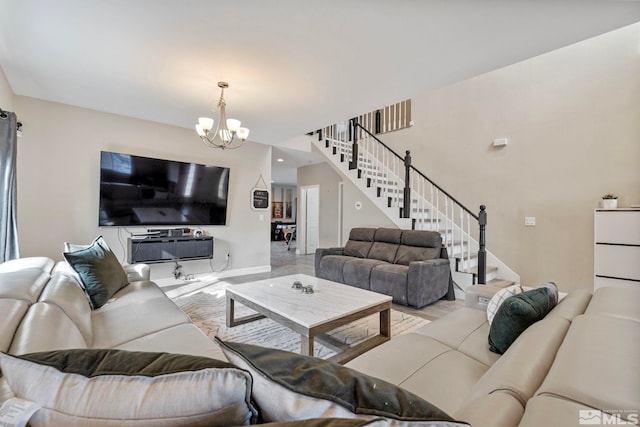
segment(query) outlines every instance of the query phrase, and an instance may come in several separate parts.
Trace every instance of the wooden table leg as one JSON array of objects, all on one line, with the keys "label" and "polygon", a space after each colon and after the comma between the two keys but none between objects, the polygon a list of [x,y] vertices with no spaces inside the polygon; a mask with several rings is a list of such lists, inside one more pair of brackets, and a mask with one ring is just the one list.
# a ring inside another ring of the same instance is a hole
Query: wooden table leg
[{"label": "wooden table leg", "polygon": [[301,354],[304,355],[308,355],[313,356],[314,354],[314,338],[313,336],[309,336],[301,335]]},{"label": "wooden table leg", "polygon": [[231,327],[234,326],[234,301],[228,294],[226,297],[226,323],[227,327]]},{"label": "wooden table leg", "polygon": [[380,335],[389,338],[391,337],[391,318],[390,307],[380,312]]}]

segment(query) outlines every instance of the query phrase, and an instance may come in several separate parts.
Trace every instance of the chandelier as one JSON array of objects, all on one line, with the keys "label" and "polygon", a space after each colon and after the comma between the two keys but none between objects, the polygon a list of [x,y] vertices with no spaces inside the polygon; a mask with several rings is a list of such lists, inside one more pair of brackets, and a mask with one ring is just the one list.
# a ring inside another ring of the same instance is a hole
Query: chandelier
[{"label": "chandelier", "polygon": [[249,135],[249,129],[241,127],[241,121],[234,119],[226,119],[226,103],[224,99],[224,90],[230,86],[227,82],[218,82],[218,85],[221,89],[221,95],[218,103],[219,117],[217,126],[213,132],[214,119],[206,117],[200,117],[197,124],[195,126],[197,133],[206,145],[213,148],[230,149],[239,148]]}]

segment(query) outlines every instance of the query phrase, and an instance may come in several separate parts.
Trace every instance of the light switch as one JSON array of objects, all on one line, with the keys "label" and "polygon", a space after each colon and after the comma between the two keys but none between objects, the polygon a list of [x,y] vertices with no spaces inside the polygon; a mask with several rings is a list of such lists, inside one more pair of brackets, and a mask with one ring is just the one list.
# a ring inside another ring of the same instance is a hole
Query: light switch
[{"label": "light switch", "polygon": [[534,217],[525,217],[524,224],[525,222],[525,226],[535,226],[536,224],[536,218]]},{"label": "light switch", "polygon": [[264,215],[262,214],[259,215],[259,220],[262,221],[264,221]]}]

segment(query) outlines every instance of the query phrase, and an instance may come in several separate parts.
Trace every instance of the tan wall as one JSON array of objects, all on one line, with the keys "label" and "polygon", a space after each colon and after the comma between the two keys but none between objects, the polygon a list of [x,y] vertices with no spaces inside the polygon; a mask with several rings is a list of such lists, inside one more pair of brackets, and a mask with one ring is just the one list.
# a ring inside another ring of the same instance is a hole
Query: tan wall
[{"label": "tan wall", "polygon": [[320,214],[319,247],[333,247],[337,246],[338,234],[337,220],[338,216],[338,185],[342,178],[326,163],[312,165],[298,168],[297,175],[297,180],[298,190],[297,199],[301,200],[300,187],[315,185],[319,185],[320,209]]},{"label": "tan wall", "polygon": [[[216,150],[205,147],[191,130],[24,97],[15,96],[16,111],[25,125],[18,149],[18,221],[21,256],[45,255],[60,260],[63,242],[87,243],[101,233],[119,257],[124,260],[124,248],[129,231],[145,231],[140,227],[98,227],[99,171],[100,150],[121,152],[144,156],[230,167],[229,200],[227,226],[201,227],[214,238],[214,270],[224,268],[226,252],[231,254],[230,269],[268,266],[270,262],[269,215],[262,211],[253,211],[250,207],[250,192],[261,174],[269,183],[271,171],[270,160],[272,147],[248,142],[238,150]],[[204,273],[212,271],[209,261],[187,261],[182,263],[184,273]],[[152,267],[153,277],[168,277],[173,269],[172,264],[157,264]]]},{"label": "tan wall", "polygon": [[[315,165],[298,168],[298,188],[307,185],[320,185],[320,247],[333,247],[342,246],[348,238],[350,230],[355,227],[396,227],[361,190],[335,170],[327,162]],[[339,192],[338,187],[340,182],[343,182],[342,241],[339,241]],[[359,200],[362,208],[356,209],[355,204]]]},{"label": "tan wall", "polygon": [[9,84],[5,74],[0,66],[0,108],[7,111],[13,111],[14,105],[14,94]]},{"label": "tan wall", "polygon": [[[520,275],[523,283],[531,285],[554,279],[563,290],[578,288],[593,289],[593,211],[604,193],[617,193],[621,207],[640,202],[640,23],[587,41],[582,42],[412,99],[414,128],[383,136],[383,140],[399,150],[411,149],[413,164],[475,211],[482,202],[488,206],[488,248]],[[493,139],[505,137],[510,145],[497,149],[491,146]],[[537,217],[537,227],[524,227],[524,216]]]}]

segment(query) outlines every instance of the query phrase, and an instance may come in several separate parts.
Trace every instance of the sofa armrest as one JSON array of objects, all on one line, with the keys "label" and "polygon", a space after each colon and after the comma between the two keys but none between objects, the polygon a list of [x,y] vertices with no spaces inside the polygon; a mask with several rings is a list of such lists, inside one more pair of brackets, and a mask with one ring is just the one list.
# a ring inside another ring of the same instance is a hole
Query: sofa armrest
[{"label": "sofa armrest", "polygon": [[419,308],[436,301],[448,295],[449,291],[452,286],[451,278],[450,263],[448,259],[437,258],[423,261],[414,261],[409,264],[407,283],[407,301],[409,305]]},{"label": "sofa armrest", "polygon": [[342,255],[344,247],[334,247],[332,248],[320,248],[316,249],[315,256],[315,271],[317,275],[320,270],[320,262],[323,257],[327,255]]},{"label": "sofa armrest", "polygon": [[150,268],[148,264],[139,263],[141,264],[125,265],[123,266],[128,278],[128,282],[142,281],[146,281],[150,280]]}]

